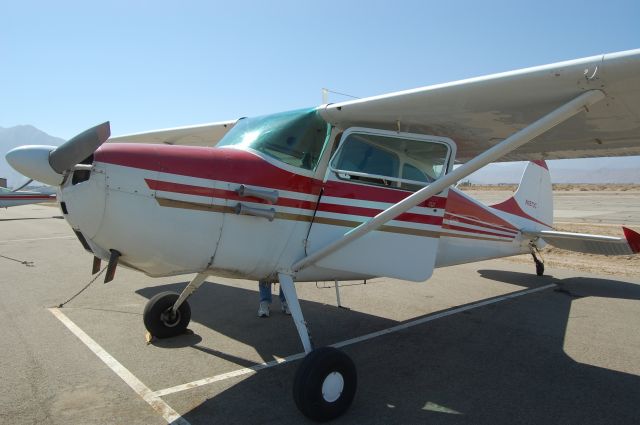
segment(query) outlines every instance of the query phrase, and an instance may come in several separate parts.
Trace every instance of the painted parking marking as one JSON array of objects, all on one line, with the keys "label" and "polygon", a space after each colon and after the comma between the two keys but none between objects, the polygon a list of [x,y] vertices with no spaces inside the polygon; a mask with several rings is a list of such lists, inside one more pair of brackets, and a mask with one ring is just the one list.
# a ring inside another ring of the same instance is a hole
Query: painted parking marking
[{"label": "painted parking marking", "polygon": [[[519,291],[465,305],[434,314],[378,331],[333,344],[331,346],[337,348],[348,346],[419,325],[456,314],[530,294],[543,291],[552,288],[557,287],[557,284],[548,284],[541,287]],[[306,354],[302,352],[283,358],[264,363],[257,364],[253,366],[226,373],[155,391],[153,395],[158,397],[188,390],[235,377],[255,373],[260,370],[270,368],[302,359]]]},{"label": "painted parking marking", "polygon": [[191,425],[187,421],[143,383],[104,349],[57,308],[50,308],[49,311],[59,320],[97,356],[117,375],[170,424],[183,425]]},{"label": "painted parking marking", "polygon": [[213,383],[218,382],[235,377],[254,373],[260,370],[270,368],[278,365],[295,361],[301,359],[305,356],[304,352],[289,356],[285,358],[280,358],[264,363],[260,363],[248,368],[244,368],[229,372],[198,380],[184,384],[156,391],[152,394],[159,397],[183,391]]}]

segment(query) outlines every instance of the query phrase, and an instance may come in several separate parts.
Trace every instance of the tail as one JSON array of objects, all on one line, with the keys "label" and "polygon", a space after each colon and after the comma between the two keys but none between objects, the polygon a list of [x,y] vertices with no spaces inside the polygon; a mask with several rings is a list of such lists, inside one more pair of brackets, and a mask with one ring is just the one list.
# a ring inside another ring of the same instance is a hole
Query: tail
[{"label": "tail", "polygon": [[542,160],[529,162],[525,170],[518,188],[514,195],[510,198],[503,202],[490,207],[526,219],[535,223],[532,230],[540,230],[544,227],[551,228],[553,224],[553,203],[552,188],[549,171],[546,162]]}]

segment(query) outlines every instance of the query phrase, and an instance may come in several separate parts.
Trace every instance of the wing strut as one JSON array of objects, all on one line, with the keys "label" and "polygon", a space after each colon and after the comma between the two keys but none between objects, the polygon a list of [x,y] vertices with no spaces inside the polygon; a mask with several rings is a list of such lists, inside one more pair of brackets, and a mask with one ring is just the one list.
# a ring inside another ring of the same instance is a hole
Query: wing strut
[{"label": "wing strut", "polygon": [[599,90],[589,90],[566,103],[489,149],[427,186],[388,208],[369,220],[364,222],[348,232],[344,236],[296,262],[291,268],[291,272],[296,272],[315,263],[357,239],[374,230],[432,196],[437,194],[481,168],[493,162],[582,111],[584,107],[588,112],[588,107],[605,98],[605,94]]}]

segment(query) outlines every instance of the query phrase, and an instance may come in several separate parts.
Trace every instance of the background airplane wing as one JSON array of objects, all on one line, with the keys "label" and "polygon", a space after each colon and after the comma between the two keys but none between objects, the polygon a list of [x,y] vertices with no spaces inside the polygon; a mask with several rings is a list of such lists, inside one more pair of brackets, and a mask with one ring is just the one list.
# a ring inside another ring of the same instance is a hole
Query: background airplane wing
[{"label": "background airplane wing", "polygon": [[179,145],[202,146],[215,146],[219,141],[235,124],[237,120],[228,121],[181,127],[157,130],[114,137],[110,138],[106,143],[141,143],[160,144]]},{"label": "background airplane wing", "polygon": [[469,160],[554,109],[589,89],[601,89],[608,97],[592,107],[589,114],[579,114],[501,159],[505,161],[634,155],[640,155],[640,49],[630,51],[608,54],[448,83],[329,105],[322,112],[325,119],[340,127],[361,126],[430,134],[449,137],[458,144],[457,159],[462,162]]}]

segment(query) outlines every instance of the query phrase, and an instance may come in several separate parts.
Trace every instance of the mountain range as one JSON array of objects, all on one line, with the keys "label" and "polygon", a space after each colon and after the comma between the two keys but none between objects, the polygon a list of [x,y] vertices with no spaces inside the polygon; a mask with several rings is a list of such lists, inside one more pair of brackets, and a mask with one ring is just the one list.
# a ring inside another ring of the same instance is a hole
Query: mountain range
[{"label": "mountain range", "polygon": [[[553,183],[640,183],[640,157],[634,156],[632,157],[600,158],[562,160],[548,161]],[[8,187],[15,187],[27,180],[8,165],[5,159],[5,154],[15,147],[28,144],[60,146],[65,140],[50,135],[30,125],[21,125],[7,128],[0,127],[0,177],[8,178]],[[525,166],[526,162],[514,162],[510,163],[496,163],[485,167],[473,174],[467,179],[473,183],[478,184],[518,183]]]},{"label": "mountain range", "polygon": [[[640,183],[640,156],[635,156],[621,157],[593,158],[576,159],[554,160],[547,161],[553,183],[596,183],[600,184],[607,183]],[[469,176],[468,180],[475,184],[519,183],[522,174],[527,162],[511,162],[509,163],[495,163],[481,169]]]}]

